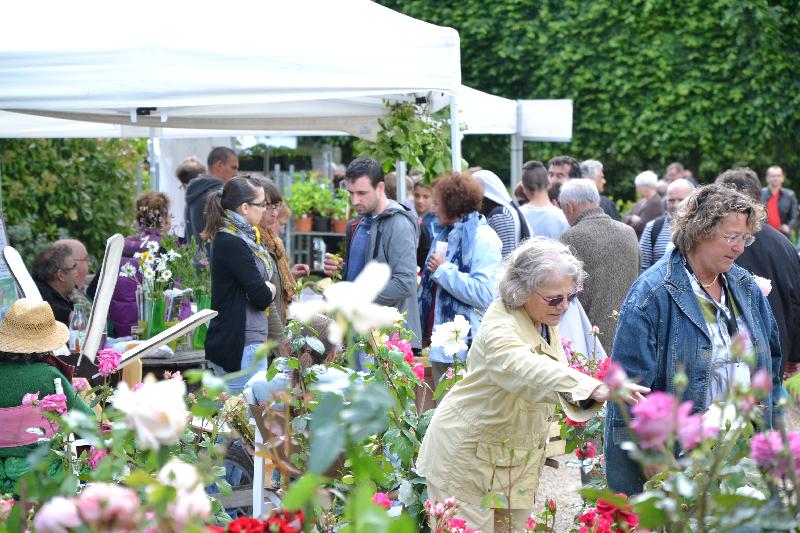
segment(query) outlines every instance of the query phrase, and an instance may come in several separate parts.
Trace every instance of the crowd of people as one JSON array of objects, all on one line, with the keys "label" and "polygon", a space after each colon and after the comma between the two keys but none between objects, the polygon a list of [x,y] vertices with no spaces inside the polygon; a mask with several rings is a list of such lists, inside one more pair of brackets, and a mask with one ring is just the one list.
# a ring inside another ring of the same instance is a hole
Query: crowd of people
[{"label": "crowd of people", "polygon": [[[566,332],[602,343],[594,355],[610,354],[638,384],[628,384],[630,404],[652,390],[675,392],[675,368],[684,368],[690,383],[683,395],[701,412],[738,383],[748,383],[752,371],[763,367],[772,375],[777,395],[783,375],[796,372],[800,359],[800,259],[790,239],[797,224],[797,199],[784,185],[781,167],[768,168],[765,188],[750,168],[723,171],[713,184],[701,186],[678,162],[668,166],[664,180],[648,169],[633,179],[639,200],[621,216],[617,204],[604,193],[606,179],[602,162],[558,156],[548,162],[528,161],[512,197],[496,173],[480,167],[407,183],[414,201],[397,202],[396,177],[386,177],[379,161],[361,156],[346,167],[343,180],[356,215],[347,225],[343,257],[325,256],[324,272],[353,282],[371,260],[389,265],[391,277],[374,302],[403,312],[416,354],[427,353],[435,386],[458,358],[468,371],[438,406],[422,445],[417,469],[427,478],[429,497],[457,498],[469,523],[491,532],[494,520],[509,519],[515,524],[529,513],[544,452],[548,423],[557,403],[575,421],[587,420],[608,398],[607,386],[567,366],[562,341]],[[264,392],[267,361],[256,357],[257,348],[272,340],[275,354],[285,347],[285,328],[296,281],[310,273],[308,265],[291,263],[281,237],[289,214],[278,187],[270,179],[239,175],[237,153],[227,148],[213,148],[205,164],[195,157],[185,160],[175,172],[186,191],[185,237],[200,242],[210,256],[211,308],[220,313],[210,324],[204,348],[209,367],[218,375],[237,373],[228,385],[235,394],[247,387]],[[89,252],[78,240],[62,240],[39,252],[33,263],[33,277],[52,315],[35,317],[60,341],[76,301],[85,299]],[[640,491],[644,476],[622,448],[624,417],[618,406],[608,407],[605,442],[609,487],[630,494]],[[171,225],[167,196],[148,192],[136,199],[136,232],[126,238],[123,262],[130,261],[145,240],[158,242]],[[109,316],[117,335],[127,335],[138,320],[133,281],[119,278]],[[452,355],[431,344],[433,330],[460,315],[469,320],[468,349]],[[501,490],[506,480],[527,490],[504,511],[480,512],[480,502],[487,490]],[[756,356],[754,369],[732,357],[732,342],[745,337]],[[772,280],[772,291],[764,297],[752,274]],[[523,462],[504,450],[534,450],[534,460]],[[327,346],[312,363],[328,361],[336,348]],[[15,308],[0,325],[0,342],[5,324],[25,310]],[[509,469],[509,478],[493,476],[496,465]],[[0,363],[9,368],[20,358],[0,356]],[[48,343],[27,352],[48,352],[56,343]],[[772,403],[765,407],[767,425],[772,424]]]}]

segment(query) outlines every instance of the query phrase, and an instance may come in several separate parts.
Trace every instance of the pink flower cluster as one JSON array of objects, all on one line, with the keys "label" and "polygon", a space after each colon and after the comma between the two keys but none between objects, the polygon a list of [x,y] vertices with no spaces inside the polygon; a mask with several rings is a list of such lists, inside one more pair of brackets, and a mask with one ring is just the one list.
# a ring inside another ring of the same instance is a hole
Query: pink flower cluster
[{"label": "pink flower cluster", "polygon": [[475,530],[469,527],[464,519],[455,517],[459,508],[459,504],[453,497],[449,497],[442,503],[433,503],[428,499],[425,500],[424,507],[428,515],[430,530],[436,533],[481,533],[481,530]]},{"label": "pink flower cluster", "polygon": [[121,353],[111,348],[107,348],[99,351],[96,359],[100,374],[105,377],[116,371],[121,361]]},{"label": "pink flower cluster", "polygon": [[384,343],[390,349],[394,349],[404,354],[404,359],[407,363],[412,364],[414,360],[412,346],[408,340],[400,338],[399,333],[394,333],[389,340]]},{"label": "pink flower cluster", "polygon": [[421,362],[417,362],[413,364],[412,370],[419,380],[424,382],[424,366]]},{"label": "pink flower cluster", "polygon": [[790,454],[794,458],[796,474],[800,476],[800,432],[788,432],[787,437],[788,450],[785,449],[783,440],[778,430],[756,434],[751,441],[751,456],[760,468],[772,472],[777,477],[782,479],[786,477],[790,471]]},{"label": "pink flower cluster", "polygon": [[593,441],[586,441],[583,445],[575,450],[576,457],[581,460],[593,458],[597,456],[597,451],[595,445]]},{"label": "pink flower cluster", "polygon": [[108,450],[102,449],[96,449],[93,445],[88,452],[88,457],[86,462],[88,467],[92,470],[96,470],[99,463],[102,458],[108,455]]},{"label": "pink flower cluster", "polygon": [[630,427],[638,435],[640,440],[639,444],[644,449],[662,446],[673,434],[677,433],[677,439],[683,449],[690,450],[703,441],[713,437],[718,433],[719,427],[712,425],[706,425],[701,414],[691,415],[692,403],[688,401],[676,406],[676,400],[672,395],[662,392],[654,392],[632,407],[633,420]]},{"label": "pink flower cluster", "polygon": [[42,411],[48,411],[57,413],[59,415],[63,415],[68,411],[67,402],[67,397],[63,394],[50,394],[45,396],[41,399],[39,399],[40,392],[38,391],[35,393],[30,393],[23,396],[21,404],[29,406],[36,406]]},{"label": "pink flower cluster", "polygon": [[85,526],[90,530],[99,531],[134,532],[140,520],[140,500],[134,491],[121,485],[105,483],[93,483],[86,486],[77,498],[56,497],[47,502],[34,517],[34,526],[37,533],[54,533]]}]

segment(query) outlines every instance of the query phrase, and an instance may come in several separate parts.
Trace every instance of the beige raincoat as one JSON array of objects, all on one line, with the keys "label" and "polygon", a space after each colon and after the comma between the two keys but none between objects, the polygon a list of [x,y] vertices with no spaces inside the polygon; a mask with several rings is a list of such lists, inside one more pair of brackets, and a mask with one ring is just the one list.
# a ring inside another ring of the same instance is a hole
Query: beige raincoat
[{"label": "beige raincoat", "polygon": [[468,374],[453,387],[436,410],[422,443],[416,469],[431,484],[467,503],[478,506],[489,491],[506,495],[511,484],[510,509],[532,509],[536,490],[544,461],[547,441],[556,403],[560,404],[570,418],[577,421],[586,421],[603,406],[597,402],[585,411],[567,402],[561,394],[570,393],[574,401],[586,400],[601,382],[568,367],[557,327],[549,327],[550,345],[545,341],[523,308],[508,310],[499,298],[489,307],[467,357]]}]

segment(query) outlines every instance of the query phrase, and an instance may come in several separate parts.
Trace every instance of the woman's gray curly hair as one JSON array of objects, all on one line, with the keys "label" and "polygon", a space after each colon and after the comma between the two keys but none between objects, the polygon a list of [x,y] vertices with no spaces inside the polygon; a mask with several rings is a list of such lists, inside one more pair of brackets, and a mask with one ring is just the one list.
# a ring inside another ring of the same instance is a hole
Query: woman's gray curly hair
[{"label": "woman's gray curly hair", "polygon": [[747,216],[748,233],[754,234],[761,229],[761,224],[765,217],[765,210],[760,204],[744,194],[727,185],[714,183],[694,190],[685,200],[680,207],[672,224],[672,240],[678,250],[684,255],[690,252],[700,241],[713,238],[717,229],[727,215],[734,213],[740,213]]},{"label": "woman's gray curly hair", "polygon": [[558,241],[540,237],[536,237],[523,242],[505,261],[499,279],[499,291],[501,299],[508,308],[515,309],[523,306],[533,292],[556,276],[565,276],[572,277],[578,291],[582,288],[586,274],[583,268],[583,263],[572,254],[567,246]]}]

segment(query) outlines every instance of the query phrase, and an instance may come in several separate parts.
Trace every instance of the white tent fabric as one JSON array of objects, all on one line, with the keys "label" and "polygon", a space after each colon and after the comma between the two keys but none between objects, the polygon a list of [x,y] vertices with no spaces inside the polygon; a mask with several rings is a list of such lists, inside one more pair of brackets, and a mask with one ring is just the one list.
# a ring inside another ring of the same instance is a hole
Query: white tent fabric
[{"label": "white tent fabric", "polygon": [[[280,131],[291,130],[342,131],[366,137],[375,136],[368,128],[385,98],[434,93],[456,94],[460,85],[460,56],[458,32],[410,18],[366,0],[265,2],[235,0],[225,3],[147,0],[124,5],[95,0],[87,0],[78,6],[57,2],[33,3],[16,2],[4,8],[5,21],[37,21],[34,38],[28,24],[8,24],[0,36],[0,109],[33,111],[57,118],[151,127]],[[136,116],[136,109],[155,108],[149,116]]]}]

